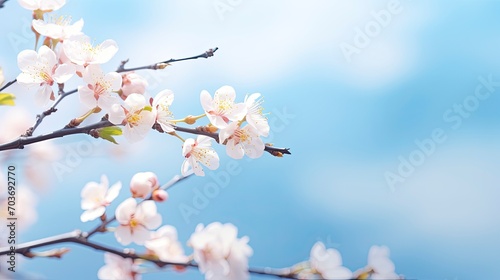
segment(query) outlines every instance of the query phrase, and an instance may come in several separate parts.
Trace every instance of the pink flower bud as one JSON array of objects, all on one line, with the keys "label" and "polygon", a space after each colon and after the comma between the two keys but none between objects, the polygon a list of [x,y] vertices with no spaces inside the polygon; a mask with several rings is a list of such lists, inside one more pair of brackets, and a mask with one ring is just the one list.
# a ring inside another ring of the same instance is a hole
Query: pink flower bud
[{"label": "pink flower bud", "polygon": [[131,94],[131,93],[144,94],[148,85],[148,84],[147,80],[143,77],[133,72],[122,74],[122,78],[121,97],[124,101],[125,100],[127,96]]},{"label": "pink flower bud", "polygon": [[163,202],[167,200],[168,198],[168,194],[165,190],[159,189],[155,190],[154,190],[152,194],[152,199],[157,202]]},{"label": "pink flower bud", "polygon": [[154,188],[158,186],[158,181],[157,177],[154,173],[150,172],[139,172],[132,177],[130,184],[130,190],[133,197],[138,198],[145,198]]}]

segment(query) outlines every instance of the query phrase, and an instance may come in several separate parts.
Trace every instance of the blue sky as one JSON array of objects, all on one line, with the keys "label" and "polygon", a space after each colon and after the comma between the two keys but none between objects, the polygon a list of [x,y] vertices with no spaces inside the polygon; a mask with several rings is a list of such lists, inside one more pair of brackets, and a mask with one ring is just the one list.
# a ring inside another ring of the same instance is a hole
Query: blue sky
[{"label": "blue sky", "polygon": [[[348,60],[339,46],[347,44],[355,46],[356,29],[365,30],[382,10],[389,10],[390,1],[297,1],[293,3],[260,1],[72,1],[56,13],[85,19],[84,32],[97,42],[110,38],[116,40],[120,49],[112,61],[103,67],[111,72],[124,58],[130,58],[129,66],[139,66],[176,57],[195,55],[213,47],[220,48],[213,58],[176,64],[161,72],[142,72],[150,82],[150,96],[168,87],[176,94],[173,109],[176,116],[200,113],[199,94],[203,88],[211,92],[226,84],[234,87],[241,102],[247,93],[261,92],[273,127],[271,141],[277,146],[291,147],[292,156],[279,159],[266,155],[259,159],[233,162],[219,146],[221,169],[201,178],[191,178],[170,190],[170,200],[160,208],[166,222],[177,227],[181,241],[185,242],[198,223],[230,222],[238,226],[240,236],[249,235],[254,254],[250,261],[251,266],[285,267],[307,259],[312,245],[318,240],[341,251],[345,265],[353,270],[364,267],[370,245],[388,245],[397,271],[412,279],[476,279],[496,276],[500,255],[498,210],[500,151],[499,144],[500,106],[499,87],[481,89],[489,97],[475,100],[476,87],[484,84],[481,79],[500,81],[499,3],[495,1],[399,1],[398,12]],[[49,174],[54,182],[48,190],[40,194],[38,205],[38,222],[19,237],[23,241],[94,226],[80,223],[79,194],[86,181],[97,181],[104,172],[112,182],[120,180],[126,185],[135,172],[154,171],[164,183],[180,171],[182,157],[178,140],[153,133],[138,145],[122,145],[127,154],[119,158],[106,156],[111,144],[94,142],[91,155],[83,157],[77,168],[58,178],[53,169]],[[92,279],[103,262],[102,254],[70,245],[73,251],[62,260],[23,260],[20,270],[53,279]],[[33,37],[25,30],[31,14],[9,0],[0,12],[2,40],[0,62],[8,81],[17,75],[15,56],[19,51],[33,46]],[[238,174],[230,176],[230,182],[196,214],[186,219],[181,212],[182,205],[192,205],[193,196],[221,176],[228,164],[237,164]],[[64,101],[56,117],[46,121],[40,132],[57,128],[82,111],[75,99]],[[391,187],[386,178],[388,172],[397,175],[402,161],[411,161],[412,154],[419,163],[411,174]],[[435,144],[432,153],[417,160],[420,149],[415,142],[431,138],[435,129],[441,130],[446,140]],[[72,148],[97,141],[81,135],[52,141],[63,148],[61,163]],[[25,105],[35,115],[31,92],[13,86],[19,105]],[[118,247],[112,236],[98,236],[95,240]],[[234,3],[227,12],[217,12],[213,5]],[[203,279],[197,271],[186,273],[184,279]],[[455,103],[468,109],[463,116],[455,110]],[[155,272],[144,279],[160,279],[163,274]],[[126,199],[123,191],[119,199]]]}]

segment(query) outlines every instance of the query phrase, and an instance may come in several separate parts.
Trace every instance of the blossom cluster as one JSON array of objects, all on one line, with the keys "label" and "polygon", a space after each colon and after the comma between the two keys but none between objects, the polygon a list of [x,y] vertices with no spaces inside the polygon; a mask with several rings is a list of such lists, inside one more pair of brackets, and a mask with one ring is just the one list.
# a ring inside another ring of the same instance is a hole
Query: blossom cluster
[{"label": "blossom cluster", "polygon": [[[238,230],[233,224],[211,223],[206,226],[199,224],[187,242],[188,246],[192,248],[192,255],[187,255],[178,237],[176,228],[172,225],[162,225],[163,219],[157,208],[157,203],[166,201],[167,193],[160,185],[156,174],[149,172],[141,172],[134,175],[129,184],[130,196],[116,207],[115,216],[118,225],[114,232],[117,242],[125,246],[134,243],[145,247],[145,256],[152,257],[164,262],[175,264],[178,271],[182,271],[182,264],[188,265],[191,261],[195,261],[201,273],[205,274],[205,279],[232,280],[240,280],[249,279],[249,270],[248,261],[253,253],[248,237],[238,237]],[[369,251],[367,267],[354,272],[343,266],[341,254],[335,249],[331,248],[327,249],[323,243],[317,242],[311,249],[309,260],[305,263],[300,263],[291,268],[296,278],[303,279],[398,279],[394,264],[389,257],[389,249],[384,246],[372,246]],[[81,221],[86,222],[100,218],[104,222],[107,218],[105,213],[107,208],[117,198],[122,186],[119,181],[110,187],[107,177],[103,175],[100,183],[90,182],[84,186],[81,192],[82,201],[81,206],[84,211],[81,216]],[[139,279],[141,274],[140,263],[136,262],[129,258],[105,254],[105,265],[98,272],[99,279]],[[138,197],[143,200],[137,202]]]},{"label": "blossom cluster", "polygon": [[174,93],[168,89],[161,91],[152,98],[147,98],[148,81],[135,72],[121,73],[103,71],[101,65],[109,61],[118,52],[118,45],[114,40],[108,39],[99,44],[92,44],[90,38],[82,32],[84,21],[81,19],[72,24],[69,17],[55,18],[45,15],[49,12],[64,6],[64,1],[35,1],[21,0],[23,6],[34,11],[32,26],[37,36],[44,36],[43,45],[37,50],[25,50],[20,52],[17,59],[21,72],[17,77],[17,82],[25,86],[38,88],[35,100],[41,106],[46,106],[56,98],[54,89],[57,85],[58,94],[64,95],[64,84],[73,77],[80,77],[82,85],[77,88],[81,104],[93,113],[103,112],[111,123],[122,128],[123,136],[131,142],[141,141],[155,126],[159,131],[175,135],[177,123],[182,122],[193,124],[198,118],[207,117],[209,123],[206,127],[213,136],[200,135],[195,138],[183,139],[182,154],[185,158],[181,168],[182,173],[187,174],[191,169],[197,176],[204,176],[203,165],[212,170],[219,168],[219,157],[211,145],[213,140],[226,146],[227,155],[238,160],[246,155],[250,158],[258,158],[264,153],[265,145],[261,137],[267,137],[270,130],[269,124],[261,106],[263,101],[259,92],[246,96],[242,103],[235,102],[236,96],[234,88],[227,86],[220,87],[212,97],[205,89],[200,93],[200,100],[204,113],[198,117],[190,116],[176,121],[170,108],[174,100]]}]

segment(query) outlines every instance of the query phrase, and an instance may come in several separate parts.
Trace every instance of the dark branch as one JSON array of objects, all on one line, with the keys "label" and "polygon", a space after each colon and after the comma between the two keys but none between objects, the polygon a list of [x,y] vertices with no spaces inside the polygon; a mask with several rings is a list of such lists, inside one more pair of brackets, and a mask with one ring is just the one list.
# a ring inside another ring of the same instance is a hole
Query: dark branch
[{"label": "dark branch", "polygon": [[[13,79],[15,80],[10,81],[4,85],[4,86],[0,88],[0,92],[3,90],[7,88],[13,84],[17,81],[17,79]],[[1,3],[1,1],[3,0],[0,0],[0,5]],[[0,7],[1,9],[1,5]]]},{"label": "dark branch", "polygon": [[[82,245],[99,251],[108,252],[125,258],[136,259],[141,259],[153,263],[159,267],[172,266],[180,266],[185,267],[198,268],[198,264],[191,262],[184,263],[168,262],[162,261],[146,255],[141,255],[130,252],[125,252],[103,245],[90,241],[84,236],[88,236],[79,230],[55,236],[41,239],[17,245],[14,251],[16,253],[24,255],[30,255],[32,249],[38,248],[50,245],[65,243],[73,243]],[[298,279],[295,275],[293,275],[290,269],[280,269],[264,268],[262,269],[250,268],[248,272],[255,274],[274,276],[281,278]],[[12,252],[9,247],[0,247],[0,255],[5,255]]]},{"label": "dark branch", "polygon": [[0,151],[16,149],[23,149],[27,145],[51,139],[63,137],[68,135],[77,134],[89,134],[94,129],[103,128],[105,127],[116,126],[107,120],[103,120],[99,122],[91,125],[82,127],[70,128],[65,128],[46,134],[33,137],[33,136],[28,137],[22,136],[17,139],[7,143],[0,145]]},{"label": "dark branch", "polygon": [[[205,131],[198,129],[188,128],[176,126],[173,128],[177,131],[194,134],[200,135],[204,135],[213,138],[218,144],[219,142],[219,134],[217,133],[213,133]],[[291,155],[290,148],[280,148],[269,145],[265,145],[265,151],[275,156],[281,156],[285,154]],[[159,127],[155,127],[156,130]]]}]

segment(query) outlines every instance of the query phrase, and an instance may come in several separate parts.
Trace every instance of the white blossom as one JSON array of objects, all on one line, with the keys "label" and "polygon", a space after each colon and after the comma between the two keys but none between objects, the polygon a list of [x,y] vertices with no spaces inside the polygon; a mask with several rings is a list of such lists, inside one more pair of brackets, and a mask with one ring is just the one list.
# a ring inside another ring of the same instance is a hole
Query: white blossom
[{"label": "white blossom", "polygon": [[214,170],[219,167],[219,158],[216,152],[211,146],[211,142],[213,139],[207,136],[199,135],[196,140],[192,138],[186,139],[183,145],[183,155],[185,159],[181,168],[181,172],[185,177],[187,175],[190,168],[191,167],[194,173],[198,176],[204,176],[205,174],[202,167],[201,167],[200,163],[204,165],[209,169]]},{"label": "white blossom", "polygon": [[115,212],[116,219],[120,225],[116,228],[115,235],[117,241],[123,245],[127,245],[133,242],[139,245],[143,245],[145,241],[149,240],[151,237],[151,231],[161,225],[162,220],[161,216],[158,214],[155,202],[151,201],[145,201],[139,204],[138,205],[134,198],[128,198],[118,206]]}]

